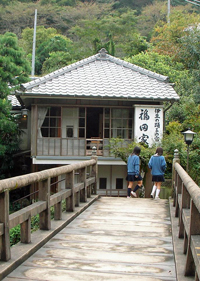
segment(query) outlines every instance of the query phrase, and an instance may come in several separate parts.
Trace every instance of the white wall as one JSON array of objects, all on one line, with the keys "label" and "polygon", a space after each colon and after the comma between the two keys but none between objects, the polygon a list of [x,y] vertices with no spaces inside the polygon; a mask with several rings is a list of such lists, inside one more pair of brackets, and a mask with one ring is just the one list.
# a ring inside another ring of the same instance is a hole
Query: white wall
[{"label": "white wall", "polygon": [[[109,192],[109,189],[116,189],[116,178],[123,178],[123,190],[122,192],[125,196],[127,193],[127,180],[126,182],[127,169],[126,165],[99,165],[98,168],[98,177],[97,188],[98,194],[105,194],[105,190],[103,189],[99,189],[99,178],[107,178],[107,189]],[[113,195],[117,195],[117,191],[113,193]]]},{"label": "white wall", "polygon": [[78,108],[63,108],[62,113],[62,138],[66,138],[66,130],[67,126],[73,126],[74,134],[73,138],[74,137],[78,137]]}]

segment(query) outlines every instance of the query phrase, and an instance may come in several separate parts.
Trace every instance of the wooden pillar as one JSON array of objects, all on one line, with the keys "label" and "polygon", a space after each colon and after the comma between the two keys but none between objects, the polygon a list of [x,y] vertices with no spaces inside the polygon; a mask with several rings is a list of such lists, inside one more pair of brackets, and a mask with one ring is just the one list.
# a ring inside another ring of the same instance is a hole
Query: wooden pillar
[{"label": "wooden pillar", "polygon": [[194,200],[191,200],[190,217],[190,229],[188,237],[187,255],[186,257],[185,276],[191,276],[195,275],[195,266],[193,257],[190,245],[191,243],[191,235],[200,235],[200,214],[198,210],[193,201]]},{"label": "wooden pillar", "polygon": [[80,182],[83,182],[84,184],[84,189],[81,190],[80,195],[80,202],[87,202],[87,193],[86,178],[86,167],[85,167],[81,169],[80,172]]},{"label": "wooden pillar", "polygon": [[92,156],[91,159],[95,159],[96,160],[96,164],[92,166],[92,176],[96,177],[95,178],[94,189],[94,194],[97,194],[97,186],[98,172],[98,168],[97,161],[98,157],[96,156]]},{"label": "wooden pillar", "polygon": [[176,161],[178,163],[180,163],[179,154],[178,149],[175,149],[174,152],[174,156],[172,164],[172,191],[174,192],[172,192],[174,199],[173,205],[175,208],[176,202],[176,176],[175,165]]},{"label": "wooden pillar", "polygon": [[51,229],[51,224],[50,207],[50,178],[47,179],[43,181],[39,182],[39,200],[42,201],[46,201],[46,208],[44,211],[39,214],[40,220],[39,224],[41,230],[47,230]]},{"label": "wooden pillar", "polygon": [[20,225],[20,232],[21,242],[23,243],[27,243],[27,244],[31,242],[31,217],[29,216],[28,220],[24,222]]},{"label": "wooden pillar", "polygon": [[0,193],[0,223],[3,223],[3,233],[0,240],[0,257],[2,261],[7,261],[11,258],[10,245],[9,226],[9,191],[7,190],[4,192]]},{"label": "wooden pillar", "polygon": [[71,189],[71,195],[70,197],[66,199],[66,211],[68,211],[73,212],[75,209],[75,202],[74,185],[74,170],[71,172],[66,174],[65,179],[65,188],[67,189]]},{"label": "wooden pillar", "polygon": [[[54,210],[54,219],[57,220],[61,220],[62,218],[62,200],[60,203],[59,201],[56,205],[55,203]],[[62,191],[61,190],[61,176],[58,176],[58,182],[56,192]]]}]

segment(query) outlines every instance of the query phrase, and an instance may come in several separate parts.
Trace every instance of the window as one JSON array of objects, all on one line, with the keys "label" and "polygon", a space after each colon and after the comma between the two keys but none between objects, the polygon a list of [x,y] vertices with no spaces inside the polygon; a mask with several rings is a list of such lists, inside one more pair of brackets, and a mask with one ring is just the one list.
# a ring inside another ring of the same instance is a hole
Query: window
[{"label": "window", "polygon": [[116,189],[123,189],[123,178],[116,178]]},{"label": "window", "polygon": [[99,178],[99,189],[106,189],[107,187],[107,178]]},{"label": "window", "polygon": [[111,138],[109,137],[115,138],[120,137],[118,138],[127,139],[132,139],[133,134],[132,133],[132,117],[133,119],[132,109],[113,109],[105,108],[104,119],[104,138]]},{"label": "window", "polygon": [[85,108],[79,108],[79,137],[81,138],[85,138]]},{"label": "window", "polygon": [[59,107],[49,107],[48,109],[42,125],[41,128],[42,137],[61,137],[61,108]]}]

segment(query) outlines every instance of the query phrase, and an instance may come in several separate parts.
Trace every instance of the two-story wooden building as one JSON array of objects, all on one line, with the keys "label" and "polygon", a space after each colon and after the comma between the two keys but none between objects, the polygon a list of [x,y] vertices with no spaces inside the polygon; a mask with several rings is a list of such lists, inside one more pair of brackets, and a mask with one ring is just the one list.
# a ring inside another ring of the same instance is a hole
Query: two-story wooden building
[{"label": "two-story wooden building", "polygon": [[22,106],[29,110],[29,120],[31,117],[31,154],[33,167],[38,170],[59,165],[75,163],[91,157],[93,147],[97,147],[99,177],[98,184],[98,193],[116,195],[119,189],[122,195],[126,195],[126,165],[123,161],[110,156],[108,146],[110,138],[120,137],[129,142],[134,139],[145,142],[150,145],[154,142],[159,142],[162,137],[164,114],[163,103],[167,101],[172,103],[180,98],[168,81],[168,77],[160,75],[124,61],[107,54],[106,50],[102,49],[99,53],[53,72],[40,78],[35,79],[28,83],[22,85],[21,90],[15,93]]}]

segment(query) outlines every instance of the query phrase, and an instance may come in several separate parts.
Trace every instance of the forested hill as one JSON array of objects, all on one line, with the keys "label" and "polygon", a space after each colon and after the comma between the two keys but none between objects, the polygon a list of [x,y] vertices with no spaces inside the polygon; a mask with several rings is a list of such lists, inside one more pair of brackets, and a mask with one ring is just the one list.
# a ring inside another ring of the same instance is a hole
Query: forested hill
[{"label": "forested hill", "polygon": [[[95,0],[31,0],[23,0],[19,1],[13,0],[0,0],[0,33],[2,34],[8,31],[15,33],[19,37],[23,29],[28,27],[33,28],[34,10],[38,9],[38,17],[37,22],[39,26],[42,25],[45,27],[52,27],[57,29],[64,35],[68,36],[68,30],[78,22],[81,19],[101,18],[103,15],[115,12],[120,12],[127,10],[128,8],[135,11],[135,15],[137,16],[141,15],[142,11],[145,7],[149,6],[150,11],[157,20],[157,15],[161,3],[165,4],[167,10],[167,0]],[[171,5],[173,6],[186,4],[185,0],[171,0]],[[157,12],[154,11],[158,2]],[[146,29],[149,30],[148,22],[147,24]],[[150,27],[152,27],[152,23],[149,21]],[[154,4],[155,8],[152,7]],[[143,24],[146,25],[145,21]]]}]

